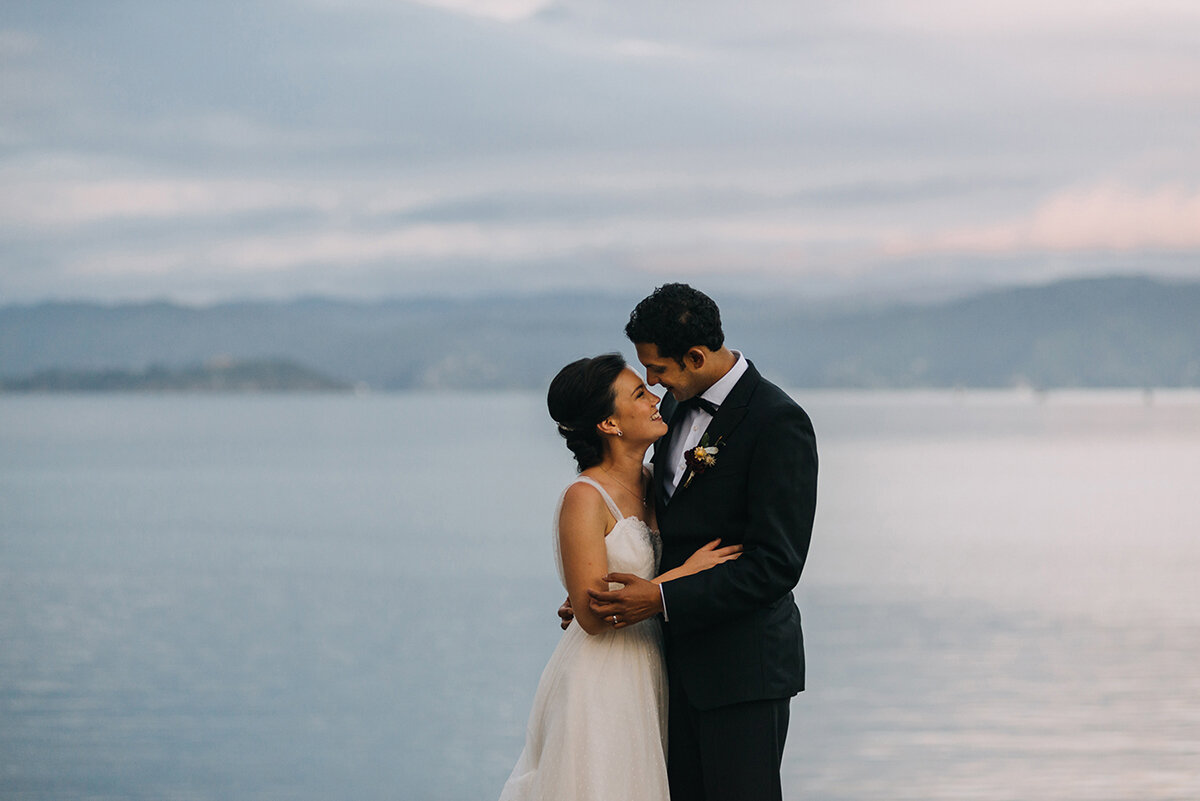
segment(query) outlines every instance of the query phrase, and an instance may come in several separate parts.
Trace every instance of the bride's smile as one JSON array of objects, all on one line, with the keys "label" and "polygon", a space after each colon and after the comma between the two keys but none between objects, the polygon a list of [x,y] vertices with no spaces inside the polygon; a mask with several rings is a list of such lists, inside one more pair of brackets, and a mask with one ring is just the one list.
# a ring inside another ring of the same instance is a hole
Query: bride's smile
[{"label": "bride's smile", "polygon": [[614,400],[613,413],[609,418],[626,441],[652,443],[666,433],[667,427],[658,409],[659,399],[648,388],[638,373],[631,368],[626,368],[613,383]]}]

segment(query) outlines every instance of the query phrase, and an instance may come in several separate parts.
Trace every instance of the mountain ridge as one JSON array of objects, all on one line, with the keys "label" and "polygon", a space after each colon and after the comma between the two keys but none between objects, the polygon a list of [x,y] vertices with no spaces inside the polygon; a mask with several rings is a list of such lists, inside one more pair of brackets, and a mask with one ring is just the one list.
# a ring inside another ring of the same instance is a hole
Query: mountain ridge
[{"label": "mountain ridge", "polygon": [[[368,302],[311,296],[289,301],[237,301],[193,307],[167,301],[115,304],[67,301],[0,307],[0,378],[13,379],[48,370],[144,370],[154,364],[176,369],[222,357],[239,361],[287,360],[343,383],[380,390],[542,388],[562,365],[580,356],[616,350],[633,355],[621,329],[641,294],[549,293],[468,298],[387,298]],[[778,384],[811,388],[1002,387],[1171,387],[1200,385],[1200,282],[1170,281],[1134,276],[1114,276],[990,290],[946,301],[829,307],[789,297],[718,296],[728,343],[745,351]]]}]

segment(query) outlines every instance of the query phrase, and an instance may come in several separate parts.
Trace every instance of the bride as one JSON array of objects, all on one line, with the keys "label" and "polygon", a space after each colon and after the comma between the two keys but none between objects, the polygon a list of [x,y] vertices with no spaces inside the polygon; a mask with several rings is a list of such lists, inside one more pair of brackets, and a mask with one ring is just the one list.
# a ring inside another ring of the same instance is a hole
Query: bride
[{"label": "bride", "polygon": [[653,618],[630,626],[597,616],[589,610],[587,591],[611,589],[603,577],[612,572],[626,572],[658,583],[694,573],[740,556],[740,546],[720,548],[717,540],[702,547],[680,567],[655,577],[661,547],[655,527],[653,497],[648,498],[649,473],[643,466],[646,450],[668,430],[657,409],[658,399],[616,353],[569,363],[553,380],[548,391],[548,409],[577,462],[580,475],[564,492],[556,518],[556,548],[559,572],[576,615],[543,671],[529,717],[525,747],[501,793],[500,801],[666,801],[669,796],[666,769],[667,698],[659,620]]}]

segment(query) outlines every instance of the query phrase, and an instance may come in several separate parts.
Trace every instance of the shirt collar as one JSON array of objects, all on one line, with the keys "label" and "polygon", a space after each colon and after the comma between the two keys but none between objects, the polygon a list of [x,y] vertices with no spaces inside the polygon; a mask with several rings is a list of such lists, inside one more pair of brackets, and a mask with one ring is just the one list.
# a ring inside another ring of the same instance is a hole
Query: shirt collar
[{"label": "shirt collar", "polygon": [[735,364],[731,367],[729,371],[699,396],[718,406],[724,403],[729,394],[738,381],[745,373],[748,367],[748,362],[739,351],[732,351],[736,358]]}]

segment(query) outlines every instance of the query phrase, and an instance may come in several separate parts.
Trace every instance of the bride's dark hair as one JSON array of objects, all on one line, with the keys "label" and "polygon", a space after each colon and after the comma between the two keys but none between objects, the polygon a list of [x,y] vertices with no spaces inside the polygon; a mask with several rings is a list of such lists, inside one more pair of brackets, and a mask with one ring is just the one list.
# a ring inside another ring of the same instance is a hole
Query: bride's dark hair
[{"label": "bride's dark hair", "polygon": [[561,369],[549,386],[547,401],[549,413],[574,456],[580,471],[599,464],[603,457],[603,443],[596,425],[613,413],[615,397],[614,382],[626,366],[625,360],[617,352],[575,361]]}]

